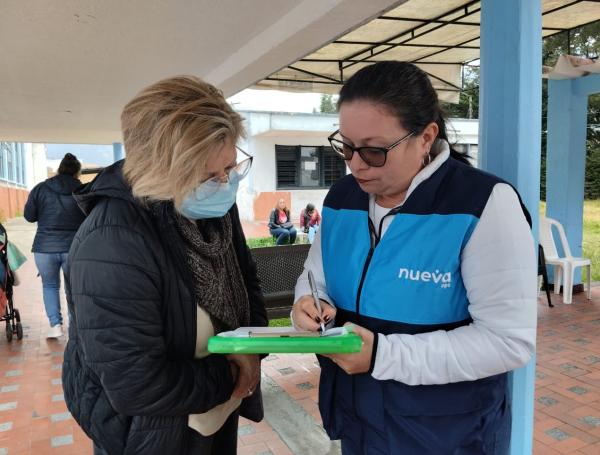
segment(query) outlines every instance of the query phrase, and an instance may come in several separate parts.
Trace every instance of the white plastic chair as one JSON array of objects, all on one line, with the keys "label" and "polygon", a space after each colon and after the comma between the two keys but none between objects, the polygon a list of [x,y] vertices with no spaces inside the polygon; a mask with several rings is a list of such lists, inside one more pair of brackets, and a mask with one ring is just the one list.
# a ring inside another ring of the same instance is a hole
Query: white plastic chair
[{"label": "white plastic chair", "polygon": [[[568,304],[572,304],[572,294],[574,278],[574,272],[577,267],[587,267],[587,298],[591,300],[591,260],[579,257],[573,257],[566,237],[564,229],[560,222],[551,218],[541,217],[539,227],[539,241],[543,247],[545,254],[546,263],[554,266],[554,293],[559,295],[560,291],[561,281],[563,286],[563,303]],[[552,231],[552,225],[557,228],[561,245],[564,252],[564,257],[559,257]]]}]

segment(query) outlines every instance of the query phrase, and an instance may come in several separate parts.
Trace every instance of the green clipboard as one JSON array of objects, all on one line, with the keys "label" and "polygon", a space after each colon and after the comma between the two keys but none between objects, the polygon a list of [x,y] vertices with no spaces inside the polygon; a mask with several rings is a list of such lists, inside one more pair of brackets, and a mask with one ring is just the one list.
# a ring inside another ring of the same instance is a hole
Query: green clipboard
[{"label": "green clipboard", "polygon": [[[330,336],[296,336],[287,328],[269,328],[273,333],[263,332],[258,336],[251,336],[252,328],[242,328],[232,332],[225,332],[208,339],[208,351],[217,354],[258,354],[281,353],[313,353],[322,354],[345,353],[355,353],[361,351],[362,341],[360,337],[351,331],[351,328],[345,327],[342,334]],[[264,330],[266,328],[253,328]]]}]

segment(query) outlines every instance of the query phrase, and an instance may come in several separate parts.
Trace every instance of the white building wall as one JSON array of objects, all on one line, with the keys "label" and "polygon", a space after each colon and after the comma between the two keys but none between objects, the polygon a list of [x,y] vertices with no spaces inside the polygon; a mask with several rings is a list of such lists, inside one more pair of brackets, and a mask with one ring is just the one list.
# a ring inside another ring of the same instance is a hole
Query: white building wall
[{"label": "white building wall", "polygon": [[477,119],[450,119],[447,123],[447,132],[450,143],[455,144],[468,144],[467,151],[472,159],[471,162],[475,167],[477,165],[478,143],[478,125],[479,123]]},{"label": "white building wall", "polygon": [[[325,137],[287,136],[272,136],[260,136],[249,138],[247,142],[248,152],[254,156],[253,166],[251,174],[241,187],[242,199],[238,198],[238,206],[243,203],[247,205],[244,209],[240,209],[240,216],[245,215],[243,219],[254,220],[254,216],[250,217],[252,210],[248,208],[248,203],[260,193],[277,191],[275,145],[325,146],[329,145]],[[290,210],[293,218],[297,221],[301,210],[308,202],[312,203],[321,211],[323,201],[328,189],[280,189],[291,194],[291,205]]]},{"label": "white building wall", "polygon": [[[254,157],[253,166],[247,178],[241,182],[238,194],[238,205],[242,219],[253,221],[268,221],[263,219],[267,215],[254,213],[254,200],[262,193],[283,191],[291,193],[291,215],[297,223],[301,209],[311,202],[321,211],[323,201],[329,189],[277,189],[276,155],[275,145],[308,146],[329,146],[327,136],[338,128],[338,117],[334,114],[309,114],[262,112],[239,112],[245,119],[247,138],[238,144]],[[465,144],[475,166],[477,162],[478,120],[462,119],[451,119],[446,126],[450,143]]]},{"label": "white building wall", "polygon": [[46,158],[46,145],[41,143],[31,143],[26,145],[26,154],[27,158],[26,171],[26,179],[27,189],[31,190],[34,186],[48,178],[48,172]]},{"label": "white building wall", "polygon": [[24,155],[23,167],[25,175],[24,183],[26,191],[31,191],[31,189],[39,183],[47,178],[46,149],[45,144],[33,143],[23,143]]},{"label": "white building wall", "polygon": [[[243,140],[238,141],[238,146],[253,157],[252,167],[247,177],[241,181],[239,187],[236,198],[239,213],[242,220],[254,221],[254,212],[253,208],[254,204],[254,200],[258,194],[254,189],[254,185],[256,170],[261,160],[253,151],[252,153],[250,144],[252,141],[248,139],[241,139]],[[239,162],[248,157],[239,152],[238,153],[238,162]],[[249,139],[251,137],[248,131],[246,131]],[[245,127],[249,128],[250,124]]]}]

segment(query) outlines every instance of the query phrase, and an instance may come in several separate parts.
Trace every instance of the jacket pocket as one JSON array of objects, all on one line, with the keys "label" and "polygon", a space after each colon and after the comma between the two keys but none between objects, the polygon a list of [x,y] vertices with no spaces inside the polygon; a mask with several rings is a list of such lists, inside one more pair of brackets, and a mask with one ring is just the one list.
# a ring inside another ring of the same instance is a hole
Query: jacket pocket
[{"label": "jacket pocket", "polygon": [[440,416],[461,414],[473,412],[482,408],[484,398],[478,390],[482,387],[474,387],[474,382],[463,382],[440,385],[427,385],[411,386],[395,381],[385,381],[383,385],[384,393],[384,407],[389,414],[395,414],[403,416]]},{"label": "jacket pocket", "polygon": [[132,418],[130,430],[127,436],[127,440],[124,455],[160,455],[170,453],[176,453],[181,454],[186,453],[187,443],[188,445],[187,437],[191,430],[187,426],[187,416],[136,416]]},{"label": "jacket pocket", "polygon": [[384,381],[384,404],[389,448],[401,449],[402,453],[469,455],[493,454],[494,436],[502,423],[498,418],[498,411],[506,394],[506,379],[504,374],[479,380],[446,384],[442,385],[410,386],[394,381]]}]

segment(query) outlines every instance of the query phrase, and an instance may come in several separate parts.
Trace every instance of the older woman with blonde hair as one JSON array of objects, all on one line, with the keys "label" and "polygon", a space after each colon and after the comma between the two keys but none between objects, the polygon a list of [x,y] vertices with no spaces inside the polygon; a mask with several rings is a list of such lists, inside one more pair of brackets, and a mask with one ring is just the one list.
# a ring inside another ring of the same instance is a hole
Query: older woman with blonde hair
[{"label": "older woman with blonde hair", "polygon": [[260,359],[255,355],[209,355],[206,349],[210,335],[242,326],[266,326],[267,320],[255,267],[246,245],[235,201],[239,181],[247,174],[253,159],[234,145],[243,132],[241,117],[228,105],[220,91],[197,78],[181,76],[164,80],[145,88],[126,105],[121,116],[126,158],[105,169],[95,180],[76,193],[75,198],[87,217],[77,234],[70,249],[67,290],[70,319],[69,338],[63,367],[63,385],[68,409],[94,443],[95,454],[236,454],[238,415],[255,420],[262,420],[262,404],[259,387]]}]

